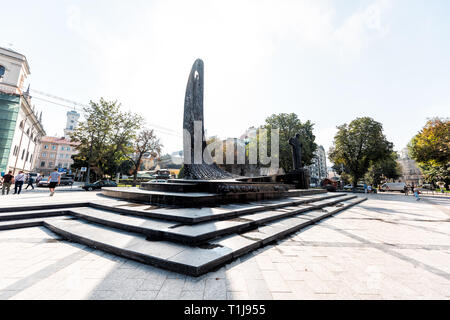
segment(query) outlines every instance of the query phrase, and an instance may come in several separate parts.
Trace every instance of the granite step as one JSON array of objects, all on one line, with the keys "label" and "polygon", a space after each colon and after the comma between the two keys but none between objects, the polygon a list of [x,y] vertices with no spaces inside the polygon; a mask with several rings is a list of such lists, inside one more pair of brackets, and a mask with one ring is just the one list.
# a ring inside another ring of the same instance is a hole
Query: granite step
[{"label": "granite step", "polygon": [[70,208],[64,207],[66,208],[52,209],[36,210],[24,211],[20,211],[17,213],[13,211],[5,212],[0,212],[0,222],[6,221],[21,220],[32,219],[36,218],[51,217],[68,215],[72,212]]},{"label": "granite step", "polygon": [[109,211],[91,208],[76,208],[71,210],[72,215],[85,220],[110,227],[142,234],[155,240],[168,240],[193,245],[197,245],[213,238],[233,233],[237,233],[252,229],[265,223],[306,212],[334,205],[340,202],[350,200],[356,198],[356,196],[348,196],[344,197],[336,197],[288,207],[243,215],[236,218],[232,218],[228,220],[212,221],[190,225],[183,225],[163,220],[119,215],[119,214]]},{"label": "granite step", "polygon": [[61,220],[69,220],[67,219],[73,220],[74,218],[70,216],[66,216],[65,215],[61,216],[44,216],[26,219],[0,221],[0,231],[12,230],[17,229],[26,228],[39,227],[44,225],[44,221]]},{"label": "granite step", "polygon": [[53,220],[56,218],[46,218],[43,225],[64,238],[123,257],[177,272],[194,276],[199,276],[212,270],[240,256],[274,241],[279,240],[287,235],[319,221],[366,200],[361,198],[343,201],[340,207],[329,207],[315,211],[315,214],[309,213],[309,215],[301,214],[270,222],[258,227],[254,230],[217,239],[199,247],[195,247],[168,241],[148,241],[143,235],[115,229],[105,226],[94,224],[81,220]]},{"label": "granite step", "polygon": [[[225,246],[216,246],[213,248],[194,248],[186,245],[165,241],[147,241],[144,236],[103,226],[96,225],[80,220],[72,221],[45,221],[44,226],[55,233],[68,240],[76,242],[123,257],[158,267],[185,274],[196,276],[203,274],[223,263],[232,259],[233,249]],[[248,240],[247,243],[252,245],[253,241]]]},{"label": "granite step", "polygon": [[90,202],[83,201],[79,201],[81,202],[77,202],[71,203],[63,202],[55,204],[46,204],[32,205],[16,206],[18,205],[10,206],[4,206],[0,207],[0,213],[22,212],[25,211],[42,210],[63,209],[70,208],[88,206]]},{"label": "granite step", "polygon": [[[255,230],[240,234],[240,236],[250,240],[258,240],[263,245],[273,242],[290,234],[298,231],[304,228],[319,222],[320,221],[367,200],[366,198],[354,198],[354,199],[342,202],[342,206],[328,207],[317,210],[311,211],[306,214],[300,214],[284,219],[271,222],[259,227]],[[222,240],[212,242],[215,243],[220,244]]]},{"label": "granite step", "polygon": [[346,194],[327,193],[321,194],[268,201],[257,202],[245,204],[230,204],[213,207],[193,208],[169,208],[157,207],[147,204],[143,204],[129,203],[129,207],[121,201],[120,205],[109,205],[103,202],[92,202],[88,205],[94,208],[106,210],[128,215],[160,219],[188,224],[194,224],[214,220],[221,220],[239,216],[260,211],[270,210],[328,199],[340,197],[344,197]]},{"label": "granite step", "polygon": [[[318,190],[296,190],[284,191],[276,189],[272,188],[264,189],[257,192],[248,191],[244,192],[212,192],[179,192],[146,190],[139,188],[116,187],[112,188],[102,188],[102,194],[106,197],[148,204],[189,207],[194,208],[200,206],[217,206],[218,204],[239,203],[247,203],[251,201],[262,201],[272,199],[278,199],[293,196],[303,196],[315,194],[322,194],[328,192],[324,189]],[[209,181],[204,183],[210,184],[214,182]],[[235,182],[226,182],[233,184],[239,184]],[[198,184],[202,181],[194,181]]]},{"label": "granite step", "polygon": [[234,219],[214,222],[209,222],[192,225],[179,226],[165,232],[163,237],[175,241],[179,241],[195,245],[218,237],[234,233],[239,233],[247,231],[270,222],[296,215],[302,214],[306,214],[311,211],[317,210],[331,206],[341,202],[354,199],[357,196],[347,196],[349,197],[334,199],[328,199],[307,204],[303,204],[296,206],[244,215]]}]

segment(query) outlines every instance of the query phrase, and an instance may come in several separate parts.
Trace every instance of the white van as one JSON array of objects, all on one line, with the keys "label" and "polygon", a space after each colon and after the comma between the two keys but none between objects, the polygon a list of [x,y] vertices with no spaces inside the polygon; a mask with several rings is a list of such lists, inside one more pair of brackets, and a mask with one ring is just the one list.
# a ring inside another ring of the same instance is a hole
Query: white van
[{"label": "white van", "polygon": [[406,183],[402,182],[398,183],[386,183],[381,186],[381,190],[384,191],[397,191],[404,192],[404,188],[405,190]]}]

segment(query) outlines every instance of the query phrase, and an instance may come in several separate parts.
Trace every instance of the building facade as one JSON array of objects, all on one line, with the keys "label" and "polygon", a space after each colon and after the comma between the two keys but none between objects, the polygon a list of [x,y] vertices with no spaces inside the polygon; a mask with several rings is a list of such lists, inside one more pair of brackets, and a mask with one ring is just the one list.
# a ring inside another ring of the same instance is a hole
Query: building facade
[{"label": "building facade", "polygon": [[328,177],[328,174],[326,158],[326,154],[325,150],[323,146],[319,146],[316,152],[315,151],[315,156],[313,160],[313,164],[308,167],[309,171],[310,171],[311,183],[314,184],[319,185],[322,181]]},{"label": "building facade", "polygon": [[8,49],[0,48],[0,172],[8,172],[10,169],[15,174],[20,171],[29,172],[33,171],[39,149],[41,138],[46,135],[41,122],[42,114],[38,115],[31,103],[31,97],[28,90],[24,92],[24,84],[30,74],[30,69],[25,56],[21,54]]},{"label": "building facade", "polygon": [[70,172],[70,169],[74,161],[73,162],[72,156],[77,154],[76,147],[77,143],[72,142],[64,137],[59,138],[57,137],[46,137],[48,136],[42,138],[41,146],[39,154],[37,155],[36,170],[38,172],[45,176],[45,175],[49,175],[55,168],[61,169],[59,170],[65,169],[65,171]]},{"label": "building facade", "polygon": [[415,186],[423,184],[423,175],[419,168],[418,168],[417,164],[414,160],[410,158],[408,148],[404,148],[400,153],[400,158],[396,161],[401,165],[402,171],[402,176],[400,179],[401,182],[405,182],[407,185],[411,185],[413,182]]}]

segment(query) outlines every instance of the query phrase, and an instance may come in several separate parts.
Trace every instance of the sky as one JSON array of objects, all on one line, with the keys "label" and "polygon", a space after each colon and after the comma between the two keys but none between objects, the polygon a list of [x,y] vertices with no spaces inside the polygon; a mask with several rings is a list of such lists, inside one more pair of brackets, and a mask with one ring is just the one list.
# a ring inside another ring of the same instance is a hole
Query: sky
[{"label": "sky", "polygon": [[[27,56],[32,73],[29,80],[32,89],[85,104],[103,97],[107,100],[120,102],[125,109],[144,115],[148,127],[155,128],[167,154],[182,149],[182,129],[184,98],[189,72],[196,58],[201,58],[205,64],[205,97],[204,102],[205,128],[209,136],[216,135],[222,138],[240,137],[249,127],[262,125],[267,117],[276,113],[296,113],[301,121],[312,120],[317,143],[329,150],[338,126],[366,115],[382,123],[387,139],[393,142],[396,150],[401,150],[432,116],[448,117],[450,108],[450,1],[446,0],[250,0],[179,0],[148,1],[144,0],[80,0],[0,1],[1,22],[0,33],[0,46],[10,48]],[[65,114],[70,109],[39,100],[37,93],[33,102],[37,109],[43,111],[43,124],[48,135],[62,135],[65,124]]]}]

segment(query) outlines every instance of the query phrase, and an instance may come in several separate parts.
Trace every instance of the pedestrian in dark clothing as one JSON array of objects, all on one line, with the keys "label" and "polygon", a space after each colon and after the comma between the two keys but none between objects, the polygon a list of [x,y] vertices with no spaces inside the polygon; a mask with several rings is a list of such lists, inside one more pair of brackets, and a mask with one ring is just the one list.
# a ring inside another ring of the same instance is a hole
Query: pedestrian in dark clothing
[{"label": "pedestrian in dark clothing", "polygon": [[33,191],[34,189],[34,185],[33,187],[34,182],[34,178],[33,177],[29,175],[27,187],[26,186],[25,190],[29,190],[28,189],[31,185]]},{"label": "pedestrian in dark clothing", "polygon": [[12,175],[12,171],[10,171],[5,175],[3,177],[2,194],[3,195],[5,194],[5,190],[7,195],[9,194],[11,185],[14,181],[14,176]]}]

